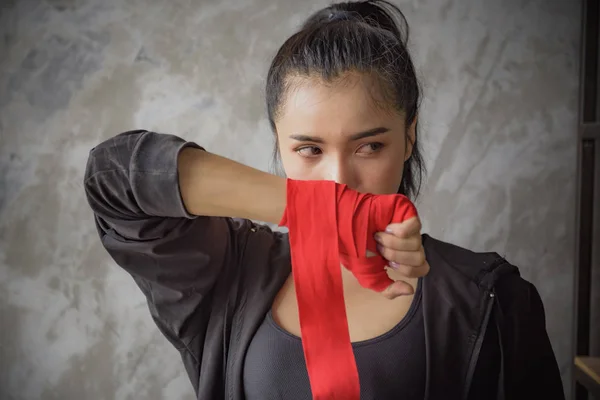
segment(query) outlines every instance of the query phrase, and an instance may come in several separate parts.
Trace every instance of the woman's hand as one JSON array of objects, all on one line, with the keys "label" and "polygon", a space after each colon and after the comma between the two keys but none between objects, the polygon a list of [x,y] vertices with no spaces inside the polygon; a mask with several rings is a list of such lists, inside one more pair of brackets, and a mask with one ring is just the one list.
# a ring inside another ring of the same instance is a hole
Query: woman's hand
[{"label": "woman's hand", "polygon": [[400,277],[383,292],[383,295],[391,299],[404,295],[410,295],[414,293],[414,288],[407,282],[401,279],[409,277],[410,281],[428,274],[430,267],[426,259],[421,234],[421,223],[418,217],[414,217],[401,223],[397,223],[391,224],[387,227],[385,232],[379,232],[375,234],[375,239],[378,243],[378,248],[379,252],[385,259],[389,261],[389,267],[396,273],[390,273],[391,276],[396,275]]}]

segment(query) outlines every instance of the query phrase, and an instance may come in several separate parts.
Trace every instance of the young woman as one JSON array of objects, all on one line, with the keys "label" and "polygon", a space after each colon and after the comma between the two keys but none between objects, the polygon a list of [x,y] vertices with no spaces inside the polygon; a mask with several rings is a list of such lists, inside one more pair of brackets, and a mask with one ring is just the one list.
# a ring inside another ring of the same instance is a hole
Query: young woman
[{"label": "young woman", "polygon": [[[286,180],[224,159],[178,137],[139,130],[125,132],[95,147],[90,154],[84,184],[103,244],[115,261],[131,274],[147,298],[151,313],[161,332],[179,349],[198,399],[311,399],[311,391],[304,359],[287,235],[249,221],[256,220],[279,223],[286,206]],[[342,267],[343,285],[350,336],[360,378],[361,399],[564,399],[558,367],[546,332],[544,310],[535,286],[519,277],[517,269],[495,253],[475,253],[421,234],[417,218],[378,233],[381,255],[390,261],[388,275],[397,282],[381,294],[361,287],[352,274]],[[403,194],[413,198],[418,194],[423,166],[417,132],[420,92],[411,57],[407,50],[407,24],[400,10],[385,1],[338,3],[316,13],[280,48],[270,68],[266,85],[268,116],[277,139],[277,150],[288,178],[295,180],[332,180],[356,190],[376,194]]]}]

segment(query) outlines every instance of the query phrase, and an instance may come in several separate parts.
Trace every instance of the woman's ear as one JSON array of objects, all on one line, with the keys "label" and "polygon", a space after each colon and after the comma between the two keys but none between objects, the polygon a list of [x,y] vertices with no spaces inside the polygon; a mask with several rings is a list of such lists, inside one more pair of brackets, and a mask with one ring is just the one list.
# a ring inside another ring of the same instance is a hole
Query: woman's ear
[{"label": "woman's ear", "polygon": [[416,129],[418,117],[418,114],[414,119],[410,126],[409,126],[407,130],[406,141],[405,155],[404,159],[405,163],[411,157],[416,137]]}]

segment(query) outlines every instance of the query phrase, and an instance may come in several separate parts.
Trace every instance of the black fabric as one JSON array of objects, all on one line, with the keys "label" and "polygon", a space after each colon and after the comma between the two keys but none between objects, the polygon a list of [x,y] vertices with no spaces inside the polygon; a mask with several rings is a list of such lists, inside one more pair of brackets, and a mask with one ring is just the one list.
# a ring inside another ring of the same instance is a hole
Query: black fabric
[{"label": "black fabric", "polygon": [[[421,301],[421,280],[419,280],[412,303],[405,317],[390,331],[373,339],[352,343],[359,376],[361,389],[360,400],[422,400],[424,396],[426,365],[424,331]],[[312,396],[301,342],[300,338],[287,332],[277,325],[269,311],[249,346],[244,365],[244,389],[247,400],[311,400]]]},{"label": "black fabric", "polygon": [[[117,264],[130,273],[146,297],[151,315],[162,333],[179,350],[198,399],[244,400],[243,374],[246,352],[279,291],[291,272],[289,245],[287,236],[246,220],[189,216],[180,197],[177,168],[177,157],[182,148],[195,145],[175,136],[139,130],[122,133],[98,145],[90,153],[85,174],[84,187],[102,243]],[[536,288],[520,276],[517,268],[495,253],[477,253],[423,235],[423,243],[431,271],[422,281],[422,308],[426,355],[426,376],[425,399],[498,399],[497,383],[503,381],[505,399],[565,399],[559,371],[546,330],[544,307]],[[487,387],[479,382],[494,382]],[[499,374],[499,365],[503,365],[503,374]]]}]

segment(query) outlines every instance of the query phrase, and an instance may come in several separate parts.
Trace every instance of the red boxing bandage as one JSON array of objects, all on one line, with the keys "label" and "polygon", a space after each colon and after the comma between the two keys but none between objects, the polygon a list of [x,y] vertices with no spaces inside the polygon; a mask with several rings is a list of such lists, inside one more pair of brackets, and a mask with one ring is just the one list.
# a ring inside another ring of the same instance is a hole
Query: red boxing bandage
[{"label": "red boxing bandage", "polygon": [[[358,373],[349,334],[344,298],[340,263],[352,272],[362,286],[380,292],[393,283],[384,269],[388,262],[378,254],[374,234],[385,229],[388,224],[402,222],[417,215],[414,205],[404,195],[381,195],[363,194],[331,181],[300,181],[287,179],[287,207],[279,225],[288,227],[291,250],[292,269],[296,291],[303,347],[312,392],[314,400],[360,400],[360,389]],[[378,255],[367,258],[367,249]]]}]

